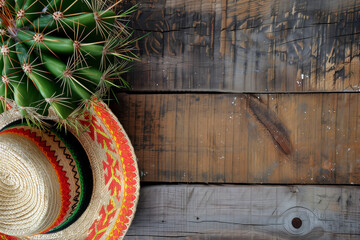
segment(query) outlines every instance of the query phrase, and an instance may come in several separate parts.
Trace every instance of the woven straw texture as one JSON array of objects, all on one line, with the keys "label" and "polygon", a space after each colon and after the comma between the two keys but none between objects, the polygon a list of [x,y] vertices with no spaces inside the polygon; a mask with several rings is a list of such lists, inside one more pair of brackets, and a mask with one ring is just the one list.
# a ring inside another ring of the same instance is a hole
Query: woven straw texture
[{"label": "woven straw texture", "polygon": [[[0,231],[10,235],[27,236],[45,230],[56,218],[60,209],[61,199],[60,194],[60,190],[56,174],[52,166],[42,152],[34,143],[27,139],[13,134],[2,134],[0,137],[0,150],[2,157],[0,164],[0,175],[1,180],[0,190],[1,196],[0,209],[1,213],[0,226]],[[5,221],[12,224],[1,224]]]}]

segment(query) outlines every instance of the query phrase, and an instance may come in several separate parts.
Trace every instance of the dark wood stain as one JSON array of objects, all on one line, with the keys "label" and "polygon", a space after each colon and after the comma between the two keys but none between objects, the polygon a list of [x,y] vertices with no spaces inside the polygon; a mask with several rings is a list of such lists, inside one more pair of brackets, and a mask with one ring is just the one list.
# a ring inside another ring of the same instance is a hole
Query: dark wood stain
[{"label": "dark wood stain", "polygon": [[288,131],[281,121],[276,116],[273,112],[269,111],[265,104],[260,102],[255,96],[251,96],[247,98],[248,100],[249,108],[258,120],[268,131],[274,140],[279,146],[282,151],[287,155],[290,155],[292,151],[292,147],[288,135]]},{"label": "dark wood stain", "polygon": [[315,1],[311,0],[267,0],[263,1],[237,0],[216,1],[212,0],[201,1],[187,0],[137,0],[139,11],[134,20],[134,26],[139,35],[150,32],[149,36],[138,43],[140,55],[144,62],[138,63],[128,79],[136,90],[179,90],[194,91],[198,90],[211,91],[224,90],[242,92],[307,92],[330,91],[356,91],[360,89],[359,48],[357,44],[360,40],[360,3],[355,0],[332,1],[324,0]]}]

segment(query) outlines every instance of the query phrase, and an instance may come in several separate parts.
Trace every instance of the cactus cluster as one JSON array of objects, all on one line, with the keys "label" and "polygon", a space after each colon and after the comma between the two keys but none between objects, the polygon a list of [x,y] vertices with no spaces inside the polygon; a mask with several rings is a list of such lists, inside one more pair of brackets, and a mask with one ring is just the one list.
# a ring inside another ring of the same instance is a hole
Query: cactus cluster
[{"label": "cactus cluster", "polygon": [[131,51],[131,45],[135,40],[130,40],[131,35],[126,26],[126,22],[122,20],[136,10],[134,6],[122,12],[118,7],[120,2],[115,0],[115,2],[99,0],[0,0],[0,33],[1,37],[0,58],[0,69],[2,78],[0,82],[0,113],[6,110],[5,106],[8,99],[14,100],[21,113],[26,117],[40,118],[47,115],[50,107],[61,119],[66,120],[72,118],[75,113],[95,97],[99,98],[103,96],[111,86],[122,86],[126,84],[121,75],[127,70],[127,63],[133,61],[136,57]]}]

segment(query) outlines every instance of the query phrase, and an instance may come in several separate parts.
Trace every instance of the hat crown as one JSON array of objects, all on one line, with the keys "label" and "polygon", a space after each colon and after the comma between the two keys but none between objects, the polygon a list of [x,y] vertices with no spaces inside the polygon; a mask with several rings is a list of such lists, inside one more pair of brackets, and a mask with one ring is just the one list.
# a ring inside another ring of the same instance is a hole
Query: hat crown
[{"label": "hat crown", "polygon": [[5,185],[6,186],[8,187],[6,188],[15,188],[15,190],[18,186],[16,179],[11,175],[10,174],[10,173],[5,170],[0,169],[0,179],[1,183]]},{"label": "hat crown", "polygon": [[55,171],[46,157],[34,143],[25,137],[14,134],[0,134],[0,150],[1,154],[0,165],[0,232],[11,235],[20,237],[35,234],[44,231],[57,217],[60,211],[61,199],[59,184]]}]

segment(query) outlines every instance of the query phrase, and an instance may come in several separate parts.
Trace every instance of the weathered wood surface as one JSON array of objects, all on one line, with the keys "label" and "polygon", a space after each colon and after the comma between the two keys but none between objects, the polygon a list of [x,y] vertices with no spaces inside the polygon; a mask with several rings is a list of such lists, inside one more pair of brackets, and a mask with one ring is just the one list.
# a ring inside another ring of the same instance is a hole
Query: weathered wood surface
[{"label": "weathered wood surface", "polygon": [[264,94],[260,95],[242,94],[118,94],[119,104],[111,106],[130,137],[139,161],[142,182],[179,182],[250,183],[303,184],[360,184],[360,93],[332,93],[330,94]]},{"label": "weathered wood surface", "polygon": [[360,51],[359,47],[360,37],[360,2],[355,0],[264,0],[260,1],[248,0],[133,0],[139,4],[139,12],[135,17],[134,24],[139,33],[152,32],[149,36],[138,44],[143,62],[137,64],[129,79],[135,90],[206,90],[225,90],[245,92],[282,92],[331,91],[360,91]]},{"label": "weathered wood surface", "polygon": [[140,199],[134,220],[125,238],[131,240],[139,239],[143,240],[150,239],[220,239],[224,240],[235,239],[303,239],[360,239],[360,188],[355,187],[333,186],[243,186],[225,185],[221,186],[187,185],[160,185],[156,186],[146,186],[141,189]]}]

